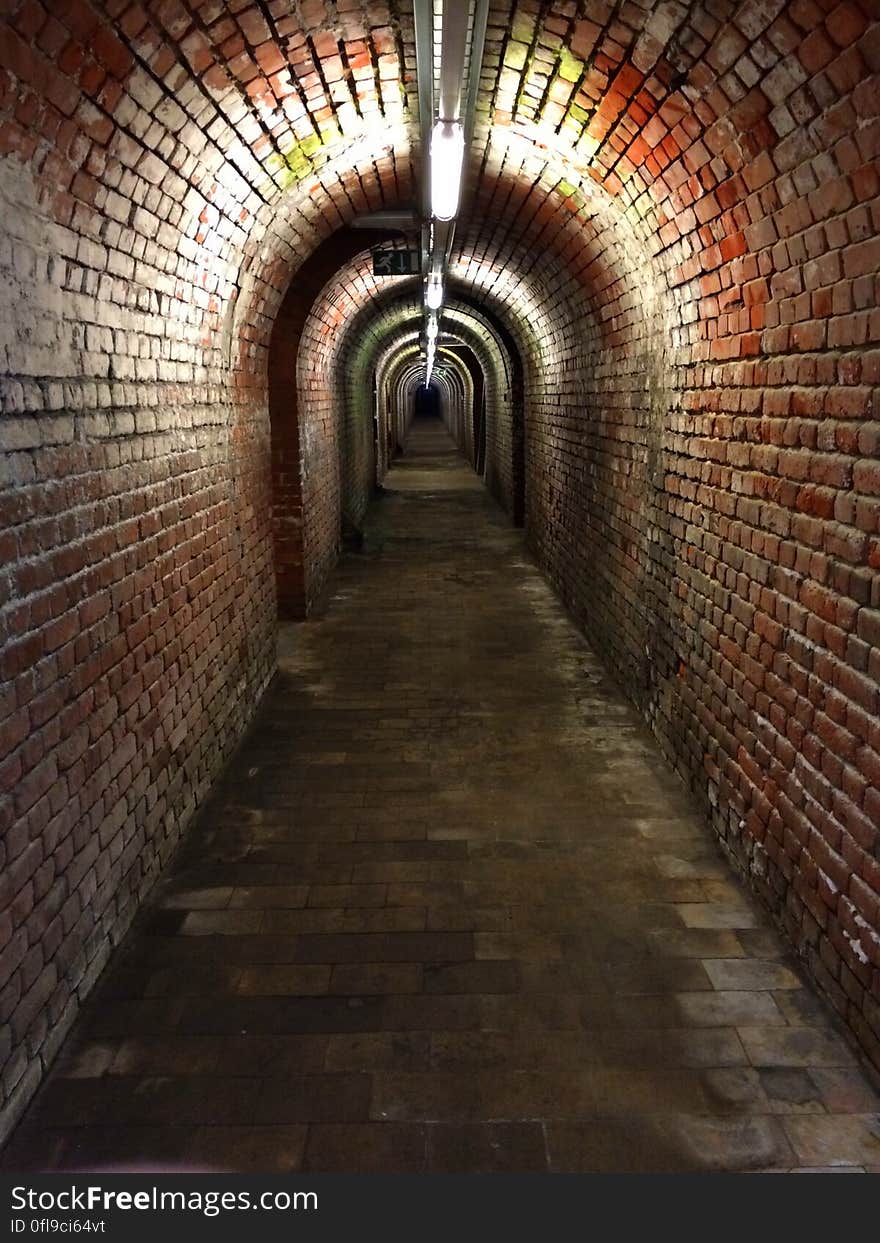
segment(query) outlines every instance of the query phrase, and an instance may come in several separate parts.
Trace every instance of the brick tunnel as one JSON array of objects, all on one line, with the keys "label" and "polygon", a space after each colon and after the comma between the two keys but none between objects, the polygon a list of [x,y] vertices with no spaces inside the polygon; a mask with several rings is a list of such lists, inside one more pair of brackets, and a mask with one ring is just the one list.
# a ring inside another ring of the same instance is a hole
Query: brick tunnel
[{"label": "brick tunnel", "polygon": [[[8,1169],[613,1171],[880,1168],[880,696],[880,20],[873,0],[491,0],[456,6],[401,0],[3,0],[0,36],[0,253],[2,316],[0,464],[0,1162]],[[445,285],[433,368],[426,368],[424,261],[434,229],[427,197],[429,140],[442,91],[443,14],[456,7],[466,35],[464,189],[443,257]],[[401,257],[402,275],[376,275],[388,250]]]}]

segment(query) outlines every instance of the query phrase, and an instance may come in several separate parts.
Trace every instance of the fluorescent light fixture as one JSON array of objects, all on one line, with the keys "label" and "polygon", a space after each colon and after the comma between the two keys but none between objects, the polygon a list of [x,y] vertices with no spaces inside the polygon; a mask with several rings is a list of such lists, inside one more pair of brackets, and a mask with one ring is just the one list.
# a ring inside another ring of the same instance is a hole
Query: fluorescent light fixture
[{"label": "fluorescent light fixture", "polygon": [[456,217],[460,199],[464,150],[464,135],[461,123],[455,121],[437,121],[432,132],[430,151],[431,177],[431,207],[433,215],[441,221],[448,221]]},{"label": "fluorescent light fixture", "polygon": [[442,305],[443,299],[443,283],[442,276],[438,273],[432,273],[428,279],[425,295],[425,302],[428,309],[434,311],[439,310]]},{"label": "fluorescent light fixture", "polygon": [[430,344],[436,341],[438,334],[438,324],[436,316],[432,314],[428,316],[425,329],[427,342]]}]

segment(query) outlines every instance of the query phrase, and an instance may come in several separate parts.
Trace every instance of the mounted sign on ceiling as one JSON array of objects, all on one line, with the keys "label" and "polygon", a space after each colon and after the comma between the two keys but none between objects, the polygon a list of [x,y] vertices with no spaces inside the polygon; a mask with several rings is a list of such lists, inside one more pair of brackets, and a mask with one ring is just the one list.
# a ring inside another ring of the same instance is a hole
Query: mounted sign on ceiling
[{"label": "mounted sign on ceiling", "polygon": [[421,259],[417,250],[386,246],[372,249],[372,270],[374,276],[393,276],[416,275],[421,272]]}]

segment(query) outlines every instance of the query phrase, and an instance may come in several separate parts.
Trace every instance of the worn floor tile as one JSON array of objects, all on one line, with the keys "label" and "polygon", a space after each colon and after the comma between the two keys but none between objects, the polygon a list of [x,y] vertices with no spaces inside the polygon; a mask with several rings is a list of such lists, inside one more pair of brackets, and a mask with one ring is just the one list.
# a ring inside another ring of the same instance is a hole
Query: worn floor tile
[{"label": "worn floor tile", "polygon": [[845,1041],[835,1033],[821,1028],[801,1027],[764,1027],[742,1026],[737,1029],[751,1063],[756,1066],[799,1067],[848,1067],[856,1064],[855,1055]]},{"label": "worn floor tile", "polygon": [[384,995],[418,993],[423,990],[425,968],[419,962],[394,962],[390,963],[366,963],[340,964],[333,968],[329,992],[349,996],[364,994]]},{"label": "worn floor tile", "polygon": [[216,1073],[220,1076],[249,1077],[253,1079],[275,1078],[319,1072],[323,1068],[329,1037],[321,1034],[252,1035],[245,1032],[220,1039],[216,1059]]},{"label": "worn floor tile", "polygon": [[580,1116],[634,1114],[675,1110],[701,1110],[707,1104],[698,1073],[685,1070],[652,1070],[591,1067],[556,1071],[476,1071],[469,1073],[389,1074],[382,1072],[375,1076],[371,1116],[378,1120],[468,1121],[549,1118],[576,1118]]},{"label": "worn floor tile", "polygon": [[58,1062],[2,1157],[5,1169],[180,1169],[421,1171],[663,1170],[868,1169],[880,1165],[877,1095],[838,1037],[824,1007],[803,985],[781,940],[739,886],[642,723],[576,630],[525,552],[524,543],[437,426],[420,426],[368,516],[362,550],[343,559],[325,615],[280,630],[279,671],[252,728],[73,1031]]},{"label": "worn floor tile", "polygon": [[106,1171],[115,1173],[170,1172],[200,1172],[203,1167],[189,1158],[189,1149],[198,1128],[176,1124],[167,1126],[129,1126],[102,1124],[94,1126],[76,1128],[64,1133],[61,1148],[53,1167],[58,1170],[81,1171]]},{"label": "worn floor tile", "polygon": [[769,1102],[781,1112],[790,1113],[819,1113],[824,1112],[818,1088],[808,1073],[800,1069],[776,1066],[763,1068],[759,1073],[760,1084]]},{"label": "worn floor tile", "polygon": [[785,1119],[786,1132],[801,1164],[812,1166],[861,1165],[875,1165],[880,1163],[880,1114],[853,1115],[799,1116]]},{"label": "worn floor tile", "polygon": [[516,962],[501,960],[451,964],[429,964],[425,969],[425,992],[430,993],[441,993],[458,994],[467,993],[492,994],[517,992],[519,988],[519,970]]},{"label": "worn floor tile", "polygon": [[321,1075],[287,1075],[263,1081],[253,1108],[253,1121],[257,1124],[276,1124],[326,1122],[351,1122],[364,1121],[368,1118],[371,1088],[370,1077],[364,1074],[338,1074],[328,1073]]},{"label": "worn floor tile", "polygon": [[178,1035],[171,1039],[135,1038],[121,1042],[107,1070],[112,1074],[124,1075],[167,1076],[212,1074],[217,1070],[222,1050],[222,1041],[202,1038],[191,1038]]},{"label": "worn floor tile", "polygon": [[228,905],[232,908],[284,909],[289,908],[301,908],[305,906],[309,895],[309,887],[304,885],[285,886],[267,885],[265,886],[235,888],[232,892]]},{"label": "worn floor tile", "polygon": [[749,929],[755,927],[758,920],[756,912],[744,905],[728,903],[693,902],[677,904],[677,910],[685,926],[689,928],[722,929]]},{"label": "worn floor tile", "polygon": [[285,964],[281,965],[259,965],[242,969],[238,978],[237,991],[245,995],[260,996],[310,996],[328,993],[331,976],[331,966],[317,965],[306,966]]},{"label": "worn floor tile", "polygon": [[703,960],[703,966],[715,989],[734,991],[800,989],[801,981],[789,968],[777,962],[749,959],[719,960]]},{"label": "worn floor tile", "polygon": [[832,1113],[865,1113],[872,1112],[880,1114],[880,1091],[869,1083],[865,1076],[856,1069],[840,1069],[824,1068],[810,1068],[809,1073],[810,1078],[815,1084],[826,1109]]},{"label": "worn floor tile", "polygon": [[379,1069],[405,1071],[417,1071],[427,1069],[430,1037],[428,1032],[384,1032],[375,1032],[332,1035],[328,1040],[324,1065],[327,1071],[374,1071]]},{"label": "worn floor tile", "polygon": [[675,1001],[684,1023],[694,1026],[732,1026],[760,1024],[766,1027],[778,1025],[785,1026],[786,1020],[770,994],[763,991],[721,991],[676,994]]}]

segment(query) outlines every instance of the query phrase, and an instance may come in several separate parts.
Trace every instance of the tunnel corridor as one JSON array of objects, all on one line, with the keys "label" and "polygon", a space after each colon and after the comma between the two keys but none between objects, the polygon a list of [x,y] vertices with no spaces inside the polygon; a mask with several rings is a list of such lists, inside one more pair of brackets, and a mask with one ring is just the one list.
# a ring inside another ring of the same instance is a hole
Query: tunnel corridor
[{"label": "tunnel corridor", "polygon": [[415,1171],[619,1171],[817,1168],[841,1160],[862,1168],[874,1158],[872,1115],[880,1103],[777,936],[734,881],[645,728],[581,637],[523,549],[522,538],[463,461],[439,418],[419,418],[368,519],[363,550],[343,561],[326,615],[307,630],[283,630],[278,673],[252,730],[98,993],[6,1153],[6,1164],[66,1169],[129,1168]]},{"label": "tunnel corridor", "polygon": [[880,1169],[880,19],[870,0],[10,0],[0,13],[0,1139],[4,1169],[147,1164],[150,1168],[515,1170]]}]

